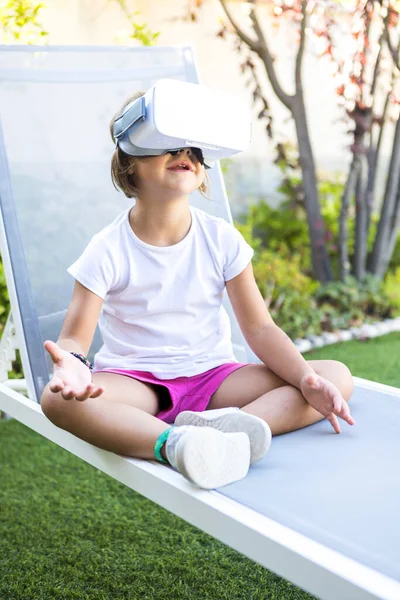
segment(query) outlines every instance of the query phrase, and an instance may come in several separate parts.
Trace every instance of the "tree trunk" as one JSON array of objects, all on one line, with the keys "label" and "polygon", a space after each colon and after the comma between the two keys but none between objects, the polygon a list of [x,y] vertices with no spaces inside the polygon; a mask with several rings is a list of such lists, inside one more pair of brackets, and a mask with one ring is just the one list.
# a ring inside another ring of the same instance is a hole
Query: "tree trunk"
[{"label": "tree trunk", "polygon": [[366,268],[367,246],[366,228],[367,218],[367,189],[368,167],[366,155],[361,154],[357,158],[359,165],[355,194],[356,217],[355,220],[355,242],[353,266],[353,271],[357,280],[360,281],[365,277]]},{"label": "tree trunk", "polygon": [[[387,122],[387,115],[390,103],[390,97],[392,92],[395,73],[393,68],[389,91],[386,95],[384,104],[380,118],[380,124],[377,142],[374,141],[374,131],[377,127],[377,123],[371,122],[370,145],[368,152],[368,172],[367,195],[367,212],[366,235],[368,240],[372,215],[374,207],[374,196],[377,170],[379,158],[382,146],[382,142]],[[372,116],[376,115],[375,102],[377,95],[375,89],[377,78],[377,72],[374,76],[374,83],[370,92],[374,97],[374,103],[372,107]],[[379,65],[381,53],[380,51],[377,61],[376,70]]]},{"label": "tree trunk", "polygon": [[384,275],[387,270],[394,251],[399,233],[400,225],[400,184],[397,193],[395,206],[390,221],[390,231],[383,259],[382,260],[382,271]]},{"label": "tree trunk", "polygon": [[347,221],[349,208],[351,199],[355,191],[356,184],[359,178],[360,163],[354,155],[353,158],[342,198],[340,215],[339,218],[339,279],[344,282],[350,271],[350,264],[348,252],[348,223]]},{"label": "tree trunk", "polygon": [[287,94],[283,89],[278,78],[274,65],[274,59],[270,51],[265,33],[262,29],[257,16],[254,1],[249,15],[252,22],[255,36],[249,37],[234,19],[230,11],[226,0],[219,0],[222,7],[228,19],[239,37],[261,60],[272,88],[279,99],[290,112],[294,118],[298,142],[300,167],[301,167],[311,247],[312,264],[314,276],[321,282],[326,282],[332,279],[332,274],[329,256],[326,249],[324,234],[324,224],[321,216],[314,159],[309,135],[303,93],[301,72],[305,46],[308,14],[307,13],[308,0],[302,0],[301,5],[302,19],[300,29],[300,40],[299,49],[296,57],[295,74],[296,91],[294,95]]},{"label": "tree trunk", "polygon": [[378,227],[371,255],[368,266],[368,270],[379,278],[383,278],[387,264],[387,261],[385,257],[386,249],[390,234],[396,199],[399,186],[400,176],[400,119],[398,119],[396,125],[393,141],[391,158],[388,171],[386,187]]},{"label": "tree trunk", "polygon": [[315,277],[323,283],[332,280],[332,274],[329,256],[326,249],[326,245],[324,237],[324,225],[321,214],[319,202],[318,188],[315,165],[309,134],[304,103],[301,96],[293,97],[292,112],[295,124],[298,142],[299,154],[299,160],[302,173],[305,196],[305,201],[308,223],[311,244],[312,264]]}]

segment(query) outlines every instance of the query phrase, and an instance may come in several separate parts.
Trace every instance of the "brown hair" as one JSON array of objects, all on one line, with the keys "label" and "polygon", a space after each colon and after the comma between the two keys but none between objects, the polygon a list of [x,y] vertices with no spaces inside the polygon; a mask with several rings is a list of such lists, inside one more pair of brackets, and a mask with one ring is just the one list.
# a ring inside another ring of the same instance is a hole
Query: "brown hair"
[{"label": "brown hair", "polygon": [[[131,156],[125,153],[117,146],[113,154],[111,161],[111,176],[112,182],[115,188],[122,191],[127,198],[138,197],[139,191],[136,185],[134,176],[135,168],[142,158]],[[113,142],[115,142],[113,132],[115,120],[132,101],[143,96],[145,92],[138,92],[129,98],[123,105],[120,110],[113,117],[110,123],[110,131]],[[210,182],[207,172],[206,171],[204,180],[198,189],[202,196],[208,199],[206,195]]]},{"label": "brown hair", "polygon": [[[132,198],[138,196],[138,190],[135,183],[134,176],[134,170],[138,163],[139,159],[125,153],[117,146],[113,154],[111,161],[111,174],[112,182],[115,188],[121,190],[128,198]],[[145,92],[138,92],[128,99],[117,113],[112,117],[110,124],[110,132],[113,142],[115,142],[113,133],[115,120],[132,101],[143,96]]]}]

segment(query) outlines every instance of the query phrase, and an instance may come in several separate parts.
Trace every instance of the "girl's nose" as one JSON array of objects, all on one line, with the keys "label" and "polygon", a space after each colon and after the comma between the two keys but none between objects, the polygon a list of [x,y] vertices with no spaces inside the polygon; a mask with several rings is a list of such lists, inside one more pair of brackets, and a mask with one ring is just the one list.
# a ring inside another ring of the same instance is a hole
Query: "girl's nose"
[{"label": "girl's nose", "polygon": [[179,154],[185,154],[189,156],[191,156],[193,153],[191,148],[182,148],[179,150]]}]

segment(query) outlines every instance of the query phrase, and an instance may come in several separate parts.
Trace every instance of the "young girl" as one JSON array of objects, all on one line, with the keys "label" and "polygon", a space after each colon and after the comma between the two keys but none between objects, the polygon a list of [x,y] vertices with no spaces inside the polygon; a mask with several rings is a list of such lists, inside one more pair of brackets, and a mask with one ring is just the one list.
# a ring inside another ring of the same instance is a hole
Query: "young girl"
[{"label": "young girl", "polygon": [[[206,191],[203,157],[200,149],[186,148],[158,156],[134,157],[125,153],[118,144],[112,159],[112,181],[127,197],[136,199],[135,204],[94,237],[80,257],[68,270],[77,280],[58,342],[46,341],[44,345],[54,363],[54,373],[42,396],[41,403],[44,414],[56,425],[99,447],[123,455],[166,462],[200,487],[216,488],[246,476],[250,464],[261,458],[269,448],[270,437],[310,425],[326,417],[336,432],[340,433],[338,417],[354,425],[347,403],[353,390],[352,376],[346,366],[336,361],[306,361],[283,331],[273,321],[254,280],[251,262],[253,251],[237,230],[223,219],[212,216],[189,205],[189,194],[195,190]],[[241,364],[236,361],[232,349],[229,317],[221,304],[225,287],[244,337],[263,364]],[[93,371],[85,356],[89,351],[98,320],[104,344],[95,357]]]}]

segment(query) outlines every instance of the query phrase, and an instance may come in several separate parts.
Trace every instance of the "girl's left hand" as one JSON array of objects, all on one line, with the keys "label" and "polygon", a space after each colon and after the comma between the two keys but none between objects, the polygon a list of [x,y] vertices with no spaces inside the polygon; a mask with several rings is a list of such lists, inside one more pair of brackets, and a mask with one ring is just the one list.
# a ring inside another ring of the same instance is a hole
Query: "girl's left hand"
[{"label": "girl's left hand", "polygon": [[336,386],[328,380],[316,374],[312,373],[303,377],[300,384],[300,389],[304,397],[310,405],[327,418],[331,424],[336,433],[341,433],[338,417],[346,421],[350,426],[355,424],[355,420],[351,417],[350,410],[347,403]]}]

